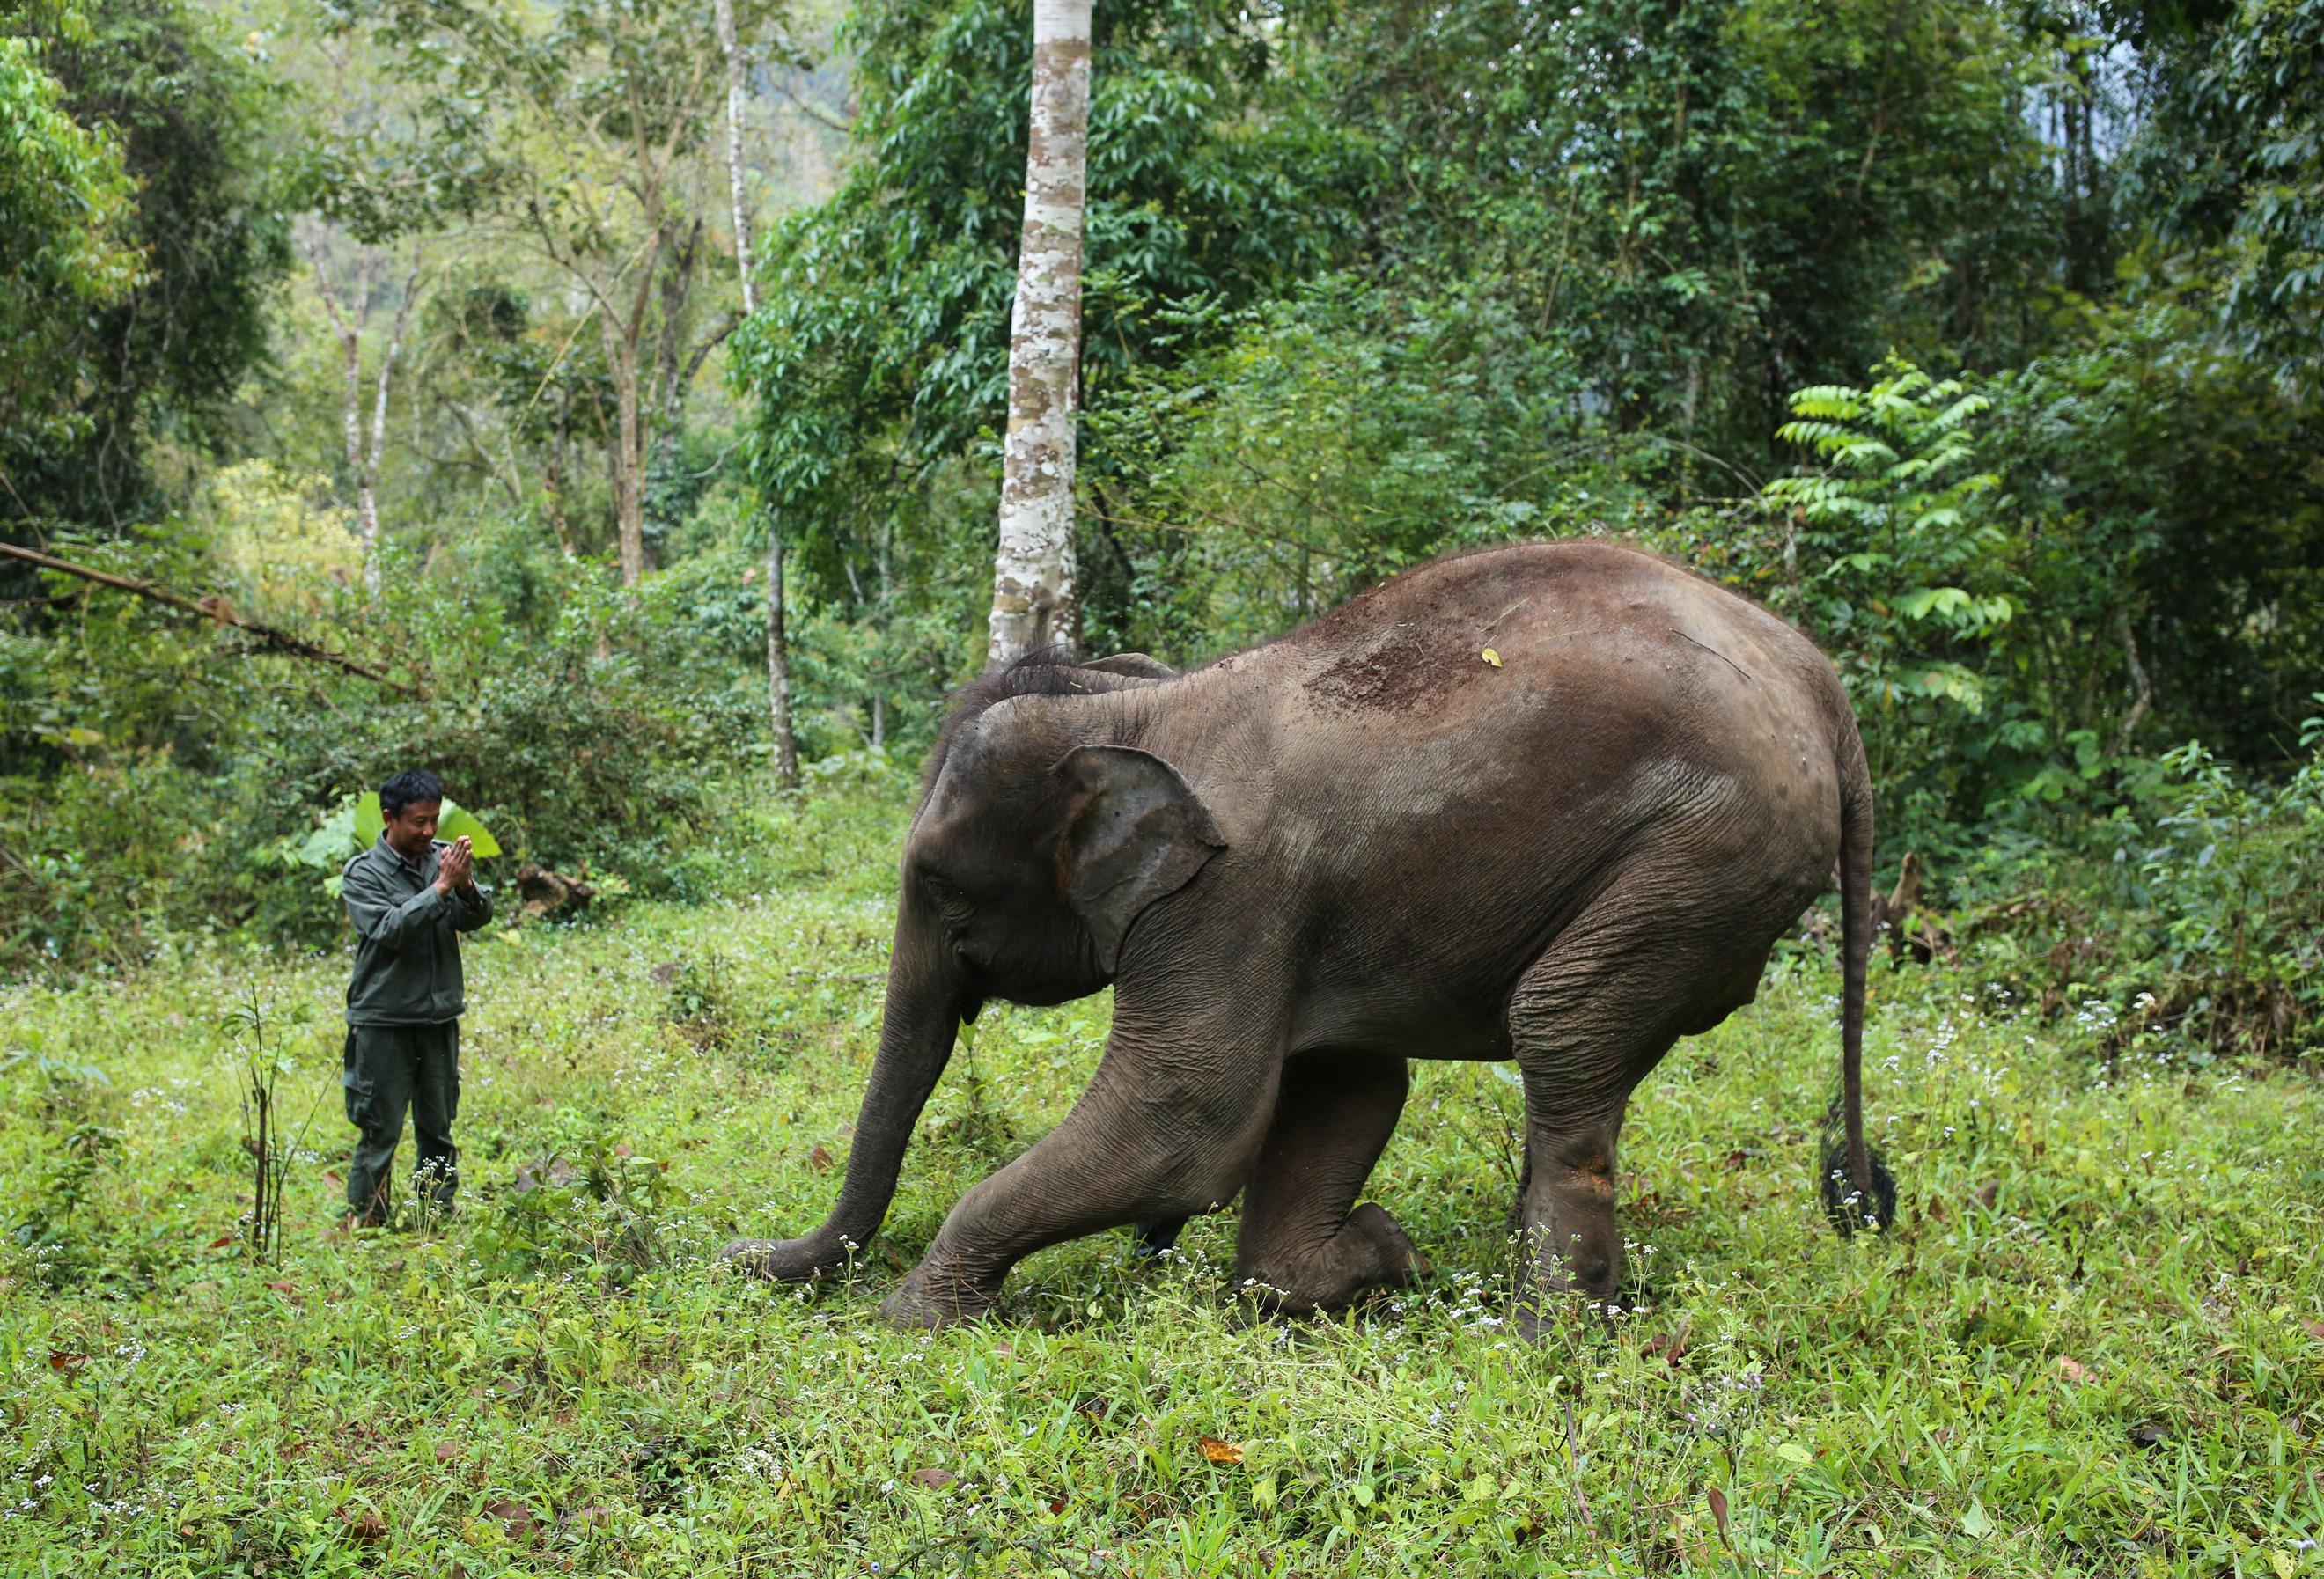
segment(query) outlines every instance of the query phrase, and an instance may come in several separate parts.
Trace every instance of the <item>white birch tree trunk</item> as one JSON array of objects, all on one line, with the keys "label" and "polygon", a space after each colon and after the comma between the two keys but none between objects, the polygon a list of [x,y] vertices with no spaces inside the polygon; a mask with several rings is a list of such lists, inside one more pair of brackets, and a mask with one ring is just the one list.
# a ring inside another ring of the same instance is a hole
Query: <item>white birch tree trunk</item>
[{"label": "white birch tree trunk", "polygon": [[[364,578],[367,591],[374,594],[380,590],[377,546],[379,530],[375,495],[377,480],[383,461],[389,395],[393,368],[400,355],[418,290],[421,263],[420,249],[414,246],[412,262],[378,371],[367,454],[362,457],[358,479],[358,515],[364,547]],[[348,376],[355,374],[355,345],[350,342]]]},{"label": "white birch tree trunk", "polygon": [[1005,664],[1044,646],[1076,646],[1078,602],[1073,535],[1082,256],[1091,57],[1092,0],[1036,0],[1025,211],[1011,332],[1010,399],[988,655],[991,664]]},{"label": "white birch tree trunk", "polygon": [[367,452],[363,435],[361,363],[362,337],[369,317],[373,292],[369,253],[358,270],[352,312],[343,309],[324,259],[318,236],[309,233],[305,246],[314,270],[318,294],[342,352],[342,433],[347,476],[355,492],[365,590],[374,596],[379,590],[377,482],[383,458],[389,392],[393,367],[400,354],[416,296],[421,266],[421,250],[417,244],[377,376]]},{"label": "white birch tree trunk", "polygon": [[736,35],[733,0],[714,0],[715,23],[726,67],[726,154],[736,257],[745,317],[755,311],[756,297],[744,175],[745,73]]},{"label": "white birch tree trunk", "polygon": [[[785,609],[785,551],[779,520],[771,508],[768,512],[766,633],[770,717],[773,745],[772,760],[778,785],[788,789],[798,783],[798,761],[791,714]],[[715,23],[726,68],[726,151],[735,249],[745,318],[755,311],[756,298],[744,174],[745,79],[731,0],[714,0]]]}]

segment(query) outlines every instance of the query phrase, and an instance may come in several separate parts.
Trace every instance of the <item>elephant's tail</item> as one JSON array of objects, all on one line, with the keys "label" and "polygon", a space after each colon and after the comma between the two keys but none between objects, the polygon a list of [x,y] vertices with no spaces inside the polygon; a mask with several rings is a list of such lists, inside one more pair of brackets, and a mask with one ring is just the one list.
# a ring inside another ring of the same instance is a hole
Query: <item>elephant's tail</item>
[{"label": "elephant's tail", "polygon": [[1867,977],[1873,922],[1870,889],[1874,829],[1874,808],[1868,765],[1858,730],[1850,718],[1844,722],[1840,765],[1842,826],[1840,865],[1842,920],[1843,1011],[1842,1082],[1839,1112],[1842,1134],[1823,1154],[1824,1194],[1828,1215],[1842,1235],[1852,1235],[1860,1225],[1885,1230],[1895,1219],[1895,1183],[1865,1139],[1862,1106],[1861,1056]]}]

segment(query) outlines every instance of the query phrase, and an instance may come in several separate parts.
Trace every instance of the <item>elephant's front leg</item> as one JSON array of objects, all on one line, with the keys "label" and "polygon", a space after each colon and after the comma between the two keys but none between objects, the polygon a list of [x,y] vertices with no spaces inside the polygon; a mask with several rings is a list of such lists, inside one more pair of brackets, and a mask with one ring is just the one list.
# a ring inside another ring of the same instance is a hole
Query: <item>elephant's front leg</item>
[{"label": "elephant's front leg", "polygon": [[1410,1280],[1418,1260],[1401,1226],[1379,1206],[1354,1204],[1397,1124],[1409,1085],[1406,1060],[1392,1054],[1318,1051],[1291,1059],[1281,1082],[1274,1119],[1245,1193],[1235,1281],[1286,1314],[1345,1307],[1371,1288],[1401,1285]]},{"label": "elephant's front leg", "polygon": [[1223,1034],[1178,1028],[1164,1035],[1125,1024],[1118,1000],[1115,1027],[1093,1082],[1058,1128],[968,1192],[949,1215],[923,1259],[882,1306],[882,1315],[901,1325],[929,1326],[981,1316],[997,1300],[1005,1274],[1020,1258],[1051,1244],[1134,1222],[1188,1216],[1226,1204],[1240,1188],[1272,1111],[1279,1061]]}]

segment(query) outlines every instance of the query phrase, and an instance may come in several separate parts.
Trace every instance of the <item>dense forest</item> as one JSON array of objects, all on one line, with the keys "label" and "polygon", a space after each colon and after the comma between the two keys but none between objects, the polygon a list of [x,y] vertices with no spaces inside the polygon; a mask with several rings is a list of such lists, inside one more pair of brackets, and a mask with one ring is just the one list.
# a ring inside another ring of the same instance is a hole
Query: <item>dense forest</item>
[{"label": "dense forest", "polygon": [[[2324,9],[2302,0],[2184,5],[1657,0],[1579,7],[1148,1],[1099,8],[1090,130],[1076,547],[1082,646],[1195,662],[1277,632],[1431,555],[1506,539],[1609,534],[1666,552],[1769,604],[1835,656],[1869,739],[1889,876],[1910,850],[1933,947],[2020,922],[2048,950],[2098,910],[2124,914],[2059,976],[2204,1019],[2213,1041],[2274,1045],[2317,1019],[2315,697],[2324,686]],[[392,762],[431,762],[517,856],[644,895],[709,895],[748,880],[730,815],[781,788],[769,707],[770,551],[779,546],[797,748],[810,781],[923,748],[949,692],[982,663],[1026,131],[1027,8],[987,0],[868,0],[845,14],[738,0],[742,171],[729,198],[724,54],[706,11],[654,0],[517,7],[473,0],[10,0],[0,69],[11,155],[0,168],[0,325],[14,350],[0,393],[0,967],[17,974],[124,966],[198,933],[322,944],[337,924],[315,835]],[[2196,984],[2219,946],[2234,952],[2234,986]],[[748,227],[754,312],[738,288],[737,221]]]}]

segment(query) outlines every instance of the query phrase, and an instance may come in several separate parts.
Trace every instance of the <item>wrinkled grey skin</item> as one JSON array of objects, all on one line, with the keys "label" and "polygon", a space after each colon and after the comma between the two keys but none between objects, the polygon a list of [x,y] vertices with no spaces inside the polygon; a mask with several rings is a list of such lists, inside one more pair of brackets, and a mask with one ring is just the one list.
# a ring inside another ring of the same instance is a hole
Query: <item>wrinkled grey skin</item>
[{"label": "wrinkled grey skin", "polygon": [[1536,1247],[1532,1288],[1615,1299],[1620,1266],[1613,1166],[1627,1097],[1678,1037],[1708,1030],[1752,998],[1770,947],[1840,868],[1844,898],[1846,1146],[1837,1163],[1867,1202],[1877,1193],[1856,1097],[1872,810],[1861,743],[1834,670],[1807,639],[1751,603],[1649,555],[1581,541],[1489,549],[1416,568],[1282,638],[1180,676],[1136,654],[1081,666],[1022,665],[964,692],[937,748],[906,847],[882,1033],[839,1201],[827,1223],[798,1240],[737,1242],[725,1253],[764,1277],[798,1281],[840,1264],[881,1226],[912,1128],[967,1017],[988,997],[1045,1005],[1116,987],[1112,1031],[1091,1085],[1059,1127],[965,1195],[882,1311],[902,1324],[936,1324],[987,1311],[1014,1262],[1046,1244],[1128,1223],[1164,1244],[1185,1217],[1243,1197],[1236,1283],[1255,1279],[1286,1311],[1336,1307],[1413,1274],[1414,1246],[1385,1209],[1355,1202],[1405,1101],[1408,1058],[1515,1060],[1526,1097],[1526,1172],[1516,1212]]}]

